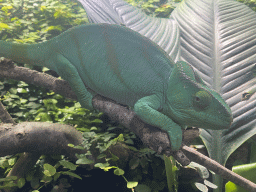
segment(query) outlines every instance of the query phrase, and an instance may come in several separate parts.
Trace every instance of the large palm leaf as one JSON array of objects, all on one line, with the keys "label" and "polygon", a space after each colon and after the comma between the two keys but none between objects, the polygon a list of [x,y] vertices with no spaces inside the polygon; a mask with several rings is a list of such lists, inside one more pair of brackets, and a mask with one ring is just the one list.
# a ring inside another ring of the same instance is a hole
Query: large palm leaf
[{"label": "large palm leaf", "polygon": [[202,0],[199,2],[195,0],[188,0],[183,2],[176,8],[172,14],[179,24],[181,32],[181,59],[191,63],[199,72],[201,76],[208,85],[220,93],[230,106],[232,110],[234,119],[231,129],[222,131],[203,130],[202,137],[206,145],[211,157],[217,159],[220,163],[224,164],[229,155],[248,138],[256,133],[256,101],[254,95],[248,100],[241,100],[244,92],[256,85],[256,79],[254,78],[253,69],[256,63],[256,14],[246,6],[240,3],[230,0]]},{"label": "large palm leaf", "polygon": [[[241,100],[244,93],[256,86],[256,79],[254,78],[253,69],[256,63],[256,14],[246,6],[240,3],[230,0],[206,0],[198,2],[194,0],[186,0],[177,7],[172,14],[179,24],[181,32],[181,59],[189,62],[197,69],[202,77],[208,85],[219,92],[231,107],[234,119],[232,126],[229,130],[221,131],[203,130],[201,136],[208,150],[210,157],[215,159],[223,165],[231,153],[250,137],[256,133],[256,104],[255,95],[248,100]],[[219,177],[215,177],[215,183],[220,183]]]},{"label": "large palm leaf", "polygon": [[[230,106],[233,113],[234,121],[230,129],[217,131],[211,130],[203,130],[201,136],[208,150],[210,157],[224,165],[229,155],[250,137],[256,133],[256,94],[246,100],[242,100],[243,94],[256,87],[256,81],[254,75],[256,60],[256,14],[246,6],[233,0],[184,0],[173,12],[171,16],[170,22],[163,19],[152,18],[144,15],[139,11],[121,0],[79,0],[84,6],[92,22],[104,22],[115,21],[114,23],[122,22],[128,27],[140,32],[160,45],[177,61],[178,57],[173,55],[180,50],[180,59],[186,61],[194,66],[209,87],[211,87],[221,94]],[[173,49],[167,49],[162,45],[173,43]],[[221,182],[217,176],[214,184],[220,185]],[[165,32],[164,28],[172,33],[169,38]],[[179,34],[176,25],[172,18],[176,19],[180,32]],[[180,48],[177,42],[178,37],[180,40]],[[152,33],[148,33],[148,29],[152,29]]]}]

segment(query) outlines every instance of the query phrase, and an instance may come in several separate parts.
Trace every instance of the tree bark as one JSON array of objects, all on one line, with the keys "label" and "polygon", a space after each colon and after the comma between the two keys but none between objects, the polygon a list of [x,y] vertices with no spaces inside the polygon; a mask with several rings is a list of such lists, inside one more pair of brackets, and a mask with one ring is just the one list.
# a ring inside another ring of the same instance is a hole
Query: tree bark
[{"label": "tree bark", "polygon": [[1,148],[0,152],[0,156],[3,156],[15,154],[23,152],[27,152],[35,154],[62,154],[72,159],[73,161],[77,159],[74,153],[86,153],[86,151],[69,147],[68,144],[78,145],[82,144],[83,140],[82,134],[73,127],[68,125],[64,125],[55,123],[39,122],[24,122],[17,124],[0,124],[0,144]]}]

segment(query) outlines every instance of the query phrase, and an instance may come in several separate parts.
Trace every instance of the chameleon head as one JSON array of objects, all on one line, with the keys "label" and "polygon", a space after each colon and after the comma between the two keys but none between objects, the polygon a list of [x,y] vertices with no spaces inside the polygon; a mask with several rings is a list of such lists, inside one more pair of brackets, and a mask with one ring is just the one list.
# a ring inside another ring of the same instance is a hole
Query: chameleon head
[{"label": "chameleon head", "polygon": [[191,66],[185,62],[177,62],[171,74],[166,95],[166,102],[163,108],[163,113],[168,116],[178,124],[183,127],[190,126],[207,129],[226,129],[230,127],[233,120],[231,110],[228,105],[220,95],[215,91],[207,87],[197,73],[193,70]]}]

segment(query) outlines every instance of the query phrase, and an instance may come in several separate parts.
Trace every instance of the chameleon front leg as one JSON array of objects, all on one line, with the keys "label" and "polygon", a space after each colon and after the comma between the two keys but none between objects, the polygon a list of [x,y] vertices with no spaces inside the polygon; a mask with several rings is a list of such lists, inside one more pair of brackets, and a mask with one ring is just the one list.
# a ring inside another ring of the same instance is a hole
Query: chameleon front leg
[{"label": "chameleon front leg", "polygon": [[134,110],[137,115],[145,122],[152,125],[160,128],[168,133],[171,144],[172,150],[177,150],[180,148],[182,140],[182,132],[181,127],[177,124],[171,119],[165,115],[156,110],[160,109],[161,103],[160,98],[155,95],[151,95],[151,96],[144,97],[137,101],[134,106]]},{"label": "chameleon front leg", "polygon": [[76,93],[78,100],[83,108],[85,108],[91,110],[93,109],[92,102],[93,95],[86,89],[85,85],[80,77],[78,72],[76,68],[63,56],[60,54],[59,53],[56,57],[56,60],[54,64],[56,69],[56,72],[64,79],[69,82],[70,86],[71,86],[73,91]]}]

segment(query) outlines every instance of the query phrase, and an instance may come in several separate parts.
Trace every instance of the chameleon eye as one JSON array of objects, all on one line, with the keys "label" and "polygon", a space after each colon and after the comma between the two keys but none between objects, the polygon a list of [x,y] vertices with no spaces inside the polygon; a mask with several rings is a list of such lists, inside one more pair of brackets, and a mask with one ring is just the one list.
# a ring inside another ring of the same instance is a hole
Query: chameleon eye
[{"label": "chameleon eye", "polygon": [[203,109],[204,109],[209,106],[212,99],[212,97],[207,91],[201,90],[202,91],[198,91],[195,95],[193,99],[193,103],[194,107],[195,107],[202,110]]}]

